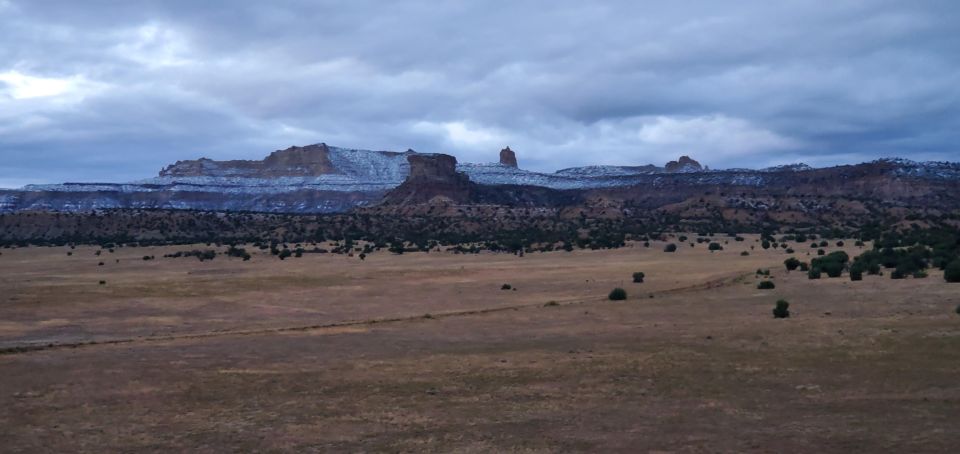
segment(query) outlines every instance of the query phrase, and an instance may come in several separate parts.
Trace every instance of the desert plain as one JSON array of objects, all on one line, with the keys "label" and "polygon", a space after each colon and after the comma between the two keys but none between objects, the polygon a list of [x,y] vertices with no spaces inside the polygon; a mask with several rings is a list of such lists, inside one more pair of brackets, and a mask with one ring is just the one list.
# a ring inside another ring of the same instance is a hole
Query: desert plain
[{"label": "desert plain", "polygon": [[[374,253],[363,259],[333,254],[307,254],[282,260],[258,250],[248,262],[220,255],[209,261],[162,255],[210,246],[122,247],[111,253],[94,246],[5,248],[0,256],[0,452],[573,452],[956,452],[960,445],[960,284],[947,284],[936,269],[926,279],[891,280],[888,275],[810,280],[804,272],[786,270],[782,262],[791,255],[808,262],[817,253],[807,245],[790,244],[797,252],[761,248],[756,235],[744,235],[745,242],[728,241],[721,252],[681,243],[677,253],[664,253],[662,241],[609,250],[512,254]],[[770,312],[779,298],[790,301],[790,318],[774,319]],[[757,290],[757,269],[769,269],[775,289]],[[606,299],[615,286],[628,291],[625,302]],[[847,240],[840,248],[855,256],[862,250]],[[645,272],[644,283],[632,283],[633,272]]]}]

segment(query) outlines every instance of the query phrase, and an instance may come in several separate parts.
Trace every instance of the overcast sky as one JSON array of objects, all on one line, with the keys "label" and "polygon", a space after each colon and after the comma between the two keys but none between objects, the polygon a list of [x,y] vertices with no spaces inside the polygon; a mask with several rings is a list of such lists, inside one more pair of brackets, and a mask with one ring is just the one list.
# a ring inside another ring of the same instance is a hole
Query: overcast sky
[{"label": "overcast sky", "polygon": [[797,162],[819,165],[859,162],[885,156],[960,161],[960,8],[958,1],[780,0],[607,1],[525,0],[423,1],[209,0],[0,0],[0,187],[17,187],[27,183],[73,181],[128,181],[154,176],[162,166],[182,158],[259,159],[275,149],[320,142],[344,147],[450,153],[463,162],[490,162],[505,144],[517,151],[521,167],[544,171],[586,164],[659,164],[685,153],[712,167],[754,167]]}]

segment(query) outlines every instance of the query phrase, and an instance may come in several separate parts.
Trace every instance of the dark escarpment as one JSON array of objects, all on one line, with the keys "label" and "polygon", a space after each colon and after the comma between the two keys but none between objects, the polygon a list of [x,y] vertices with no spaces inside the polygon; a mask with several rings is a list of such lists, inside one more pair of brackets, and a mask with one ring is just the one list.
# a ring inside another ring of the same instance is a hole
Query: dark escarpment
[{"label": "dark escarpment", "polygon": [[410,175],[401,185],[386,195],[381,205],[389,206],[393,205],[406,206],[438,203],[499,205],[514,207],[557,207],[581,203],[583,191],[575,190],[561,190],[529,185],[486,185],[473,182],[468,175],[457,170],[457,161],[455,157],[443,154],[419,154],[407,156],[410,166]]},{"label": "dark escarpment", "polygon": [[383,202],[387,204],[418,204],[441,200],[458,203],[469,203],[475,194],[476,187],[464,173],[456,171],[457,161],[454,156],[443,154],[413,154],[406,156],[410,166],[410,174],[403,183],[385,196]]}]

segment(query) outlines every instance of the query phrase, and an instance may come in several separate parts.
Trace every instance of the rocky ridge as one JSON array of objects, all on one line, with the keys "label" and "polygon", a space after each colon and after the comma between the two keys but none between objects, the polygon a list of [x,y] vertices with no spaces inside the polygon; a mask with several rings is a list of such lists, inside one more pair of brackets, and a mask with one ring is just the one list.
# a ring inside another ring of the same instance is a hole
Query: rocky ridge
[{"label": "rocky ridge", "polygon": [[332,213],[381,204],[417,204],[440,200],[460,204],[485,203],[529,206],[575,204],[592,197],[607,197],[635,202],[654,208],[702,193],[764,192],[783,195],[830,194],[835,196],[880,198],[896,203],[924,204],[957,202],[960,164],[886,159],[863,164],[817,169],[797,164],[757,170],[747,169],[708,170],[686,155],[663,166],[592,166],[564,169],[549,174],[518,169],[516,153],[508,147],[501,150],[498,162],[487,164],[460,163],[451,155],[350,149],[318,144],[275,151],[262,160],[217,161],[208,159],[180,161],[161,170],[157,177],[125,184],[73,183],[28,186],[18,190],[0,190],[0,212],[35,210],[74,212],[116,208],[309,213]]}]

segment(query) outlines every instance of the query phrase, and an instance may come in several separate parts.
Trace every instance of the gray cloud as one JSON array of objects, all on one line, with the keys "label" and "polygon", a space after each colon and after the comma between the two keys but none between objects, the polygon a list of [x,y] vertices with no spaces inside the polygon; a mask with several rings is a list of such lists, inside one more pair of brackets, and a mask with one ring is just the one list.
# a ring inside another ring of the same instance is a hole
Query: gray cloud
[{"label": "gray cloud", "polygon": [[894,155],[916,159],[960,160],[960,94],[955,86],[960,77],[960,8],[950,1],[840,1],[827,5],[801,1],[682,2],[466,1],[339,2],[296,1],[253,2],[215,1],[0,0],[0,186],[63,181],[125,181],[148,177],[169,162],[203,156],[214,158],[259,158],[275,148],[318,142],[365,148],[448,152],[465,161],[491,161],[504,144],[518,150],[522,166],[542,171],[593,163],[622,164],[661,163],[687,153],[714,167],[751,167],[802,161],[821,166]]}]

